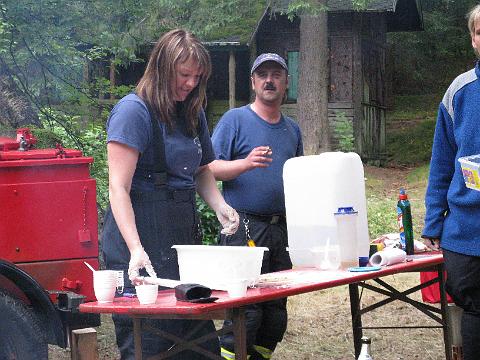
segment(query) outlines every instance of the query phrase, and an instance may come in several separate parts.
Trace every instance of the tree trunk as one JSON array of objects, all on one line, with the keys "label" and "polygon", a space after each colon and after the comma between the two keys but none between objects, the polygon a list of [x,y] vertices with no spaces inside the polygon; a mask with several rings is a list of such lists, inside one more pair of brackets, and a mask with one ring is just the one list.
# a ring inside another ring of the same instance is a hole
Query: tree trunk
[{"label": "tree trunk", "polygon": [[327,15],[326,11],[322,11],[317,15],[305,15],[301,16],[300,28],[300,54],[298,92],[297,106],[298,108],[298,121],[302,131],[304,146],[304,151],[306,155],[318,154],[330,150],[330,141],[328,117],[328,87],[329,83],[328,60],[329,55],[328,46],[328,38]]},{"label": "tree trunk", "polygon": [[14,129],[30,125],[41,127],[41,124],[37,113],[26,95],[17,87],[13,78],[9,75],[9,71],[7,69],[0,66],[0,129],[9,128]]}]

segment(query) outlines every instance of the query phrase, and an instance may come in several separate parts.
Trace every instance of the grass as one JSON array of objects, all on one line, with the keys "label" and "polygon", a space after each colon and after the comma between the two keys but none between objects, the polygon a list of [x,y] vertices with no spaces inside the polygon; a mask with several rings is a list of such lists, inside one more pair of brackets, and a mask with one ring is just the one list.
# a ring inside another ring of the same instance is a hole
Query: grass
[{"label": "grass", "polygon": [[388,199],[377,197],[375,194],[368,197],[367,205],[368,203],[368,217],[370,238],[374,239],[384,234],[389,233],[398,232],[398,226],[396,220],[396,199]]},{"label": "grass", "polygon": [[441,99],[441,95],[434,94],[432,95],[400,96],[396,97],[393,111],[387,112],[387,152],[391,163],[396,165],[407,166],[416,166],[421,165],[429,161],[431,156],[431,149],[438,105]]},{"label": "grass", "polygon": [[[390,161],[389,166],[400,167],[403,171],[385,178],[368,177],[366,183],[367,202],[370,237],[373,239],[383,234],[398,231],[395,212],[399,187],[406,188],[411,204],[415,238],[420,238],[424,223],[425,210],[424,201],[425,190],[427,183],[432,144],[438,104],[441,99],[441,95],[433,94],[432,95],[396,96],[394,110],[387,113],[387,150]],[[383,187],[384,191],[378,191]]]},{"label": "grass", "polygon": [[443,93],[439,94],[413,95],[397,95],[394,99],[394,109],[387,114],[389,120],[393,121],[398,120],[403,120],[422,119],[430,117],[433,113],[435,115],[443,95]]}]

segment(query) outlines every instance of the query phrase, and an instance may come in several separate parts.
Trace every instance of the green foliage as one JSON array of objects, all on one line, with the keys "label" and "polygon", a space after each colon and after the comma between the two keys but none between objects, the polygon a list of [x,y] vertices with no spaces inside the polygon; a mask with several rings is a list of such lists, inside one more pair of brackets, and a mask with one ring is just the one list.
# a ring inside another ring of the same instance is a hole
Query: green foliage
[{"label": "green foliage", "polygon": [[355,150],[354,142],[353,125],[351,121],[347,118],[345,112],[337,112],[336,116],[334,128],[334,134],[338,141],[338,146],[337,150],[346,152],[350,152]]},{"label": "green foliage", "polygon": [[391,139],[388,140],[387,149],[391,161],[400,165],[418,165],[429,161],[431,157],[431,150],[433,142],[433,137],[435,125],[435,120],[431,118],[417,124],[412,124],[410,129],[390,132]]},{"label": "green foliage", "polygon": [[371,0],[352,0],[352,2],[354,10],[359,11],[368,8],[368,5],[373,1]]},{"label": "green foliage", "polygon": [[320,2],[316,0],[293,0],[288,2],[287,9],[280,13],[286,14],[291,22],[295,16],[308,15],[317,16],[320,12],[328,10],[324,4],[320,4]]},{"label": "green foliage", "polygon": [[371,239],[374,239],[384,234],[398,232],[398,228],[396,216],[396,200],[380,197],[374,194],[367,195],[367,209],[369,233]]},{"label": "green foliage", "polygon": [[[284,0],[270,0],[270,6],[281,10],[280,13],[285,14],[292,21],[295,16],[307,15],[314,16],[318,15],[322,12],[328,11],[327,1],[311,0],[290,0],[287,5]],[[368,6],[372,0],[351,0],[353,10],[358,11],[368,8]]]},{"label": "green foliage", "polygon": [[234,35],[234,40],[239,40],[242,42],[249,42],[251,36],[254,31],[258,21],[266,9],[267,1],[249,0],[225,0],[221,1],[215,0],[200,0],[195,2],[195,10],[191,12],[187,22],[183,25],[190,29],[203,39],[210,40],[232,39],[232,35]]},{"label": "green foliage", "polygon": [[208,245],[212,244],[216,244],[219,232],[221,227],[219,222],[214,211],[197,195],[196,200],[197,209],[200,214],[203,234],[203,243]]},{"label": "green foliage", "polygon": [[[105,209],[108,201],[108,172],[106,150],[106,133],[103,126],[95,125],[90,125],[85,128],[80,128],[78,118],[74,116],[68,116],[52,109],[44,109],[40,116],[44,129],[34,129],[34,132],[39,139],[39,147],[54,147],[58,142],[65,148],[70,148],[81,149],[84,155],[95,158],[90,170],[91,176],[97,180],[97,201],[101,209]],[[43,114],[49,114],[48,119]]]},{"label": "green foliage", "polygon": [[387,113],[387,153],[391,162],[398,165],[410,166],[417,165],[429,162],[431,155],[431,151],[436,120],[436,114],[439,101],[439,94],[420,96],[422,95],[411,96],[396,96],[395,110]]},{"label": "green foliage", "polygon": [[423,0],[422,4],[424,27],[425,31],[411,32],[397,32],[389,34],[388,41],[393,52],[392,61],[394,65],[394,80],[393,87],[395,92],[399,94],[424,94],[428,92],[443,91],[458,74],[472,68],[475,60],[475,56],[472,47],[465,17],[470,8],[477,4],[477,0]]}]

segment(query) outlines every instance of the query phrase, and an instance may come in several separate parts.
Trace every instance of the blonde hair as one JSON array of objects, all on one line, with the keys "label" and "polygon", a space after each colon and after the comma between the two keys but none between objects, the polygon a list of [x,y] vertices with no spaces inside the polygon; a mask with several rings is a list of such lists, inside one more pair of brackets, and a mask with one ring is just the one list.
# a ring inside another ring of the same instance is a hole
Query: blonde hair
[{"label": "blonde hair", "polygon": [[470,34],[473,34],[475,31],[475,20],[476,20],[480,18],[480,4],[478,4],[472,8],[468,13],[467,15],[468,23],[468,28],[470,32]]},{"label": "blonde hair", "polygon": [[191,33],[181,29],[175,29],[164,34],[157,42],[152,51],[145,71],[136,88],[137,93],[151,108],[160,121],[165,122],[170,130],[175,126],[177,115],[176,104],[172,92],[172,81],[176,81],[176,64],[182,64],[192,59],[200,66],[201,76],[198,85],[193,89],[184,102],[187,132],[191,136],[196,135],[199,113],[206,104],[206,92],[207,82],[211,72],[211,62],[209,53],[197,38]]}]

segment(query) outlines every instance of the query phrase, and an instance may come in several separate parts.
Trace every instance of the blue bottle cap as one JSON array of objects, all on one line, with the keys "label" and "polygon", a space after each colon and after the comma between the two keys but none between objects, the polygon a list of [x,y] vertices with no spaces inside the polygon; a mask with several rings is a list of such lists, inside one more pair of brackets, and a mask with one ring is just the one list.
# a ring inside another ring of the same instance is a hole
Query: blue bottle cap
[{"label": "blue bottle cap", "polygon": [[357,214],[358,212],[354,210],[354,208],[350,206],[351,207],[339,207],[337,211],[337,212],[333,213],[336,215],[346,215]]}]

